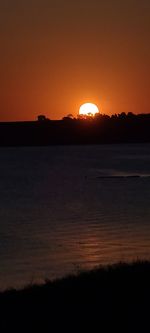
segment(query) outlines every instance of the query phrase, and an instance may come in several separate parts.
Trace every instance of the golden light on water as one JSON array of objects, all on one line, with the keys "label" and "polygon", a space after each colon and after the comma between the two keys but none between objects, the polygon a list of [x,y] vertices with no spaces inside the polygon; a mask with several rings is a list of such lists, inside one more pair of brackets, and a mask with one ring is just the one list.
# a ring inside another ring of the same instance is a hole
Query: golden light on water
[{"label": "golden light on water", "polygon": [[82,105],[81,104],[79,111],[79,115],[90,116],[95,116],[95,114],[99,113],[99,109],[98,109],[97,105],[96,105],[92,103],[86,103]]}]

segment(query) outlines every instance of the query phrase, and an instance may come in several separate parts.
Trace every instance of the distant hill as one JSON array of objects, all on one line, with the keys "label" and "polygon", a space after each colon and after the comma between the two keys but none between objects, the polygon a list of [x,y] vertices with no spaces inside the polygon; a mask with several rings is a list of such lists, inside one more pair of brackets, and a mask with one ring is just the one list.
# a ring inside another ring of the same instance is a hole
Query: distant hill
[{"label": "distant hill", "polygon": [[126,114],[122,113],[121,114],[112,116],[102,115],[95,116],[94,118],[78,119],[73,119],[65,116],[62,120],[49,120],[45,118],[40,118],[36,121],[26,122],[6,122],[0,123],[0,146],[38,146],[47,145],[92,144],[119,143],[139,143],[150,142],[150,114],[145,114],[135,115],[131,113]]}]

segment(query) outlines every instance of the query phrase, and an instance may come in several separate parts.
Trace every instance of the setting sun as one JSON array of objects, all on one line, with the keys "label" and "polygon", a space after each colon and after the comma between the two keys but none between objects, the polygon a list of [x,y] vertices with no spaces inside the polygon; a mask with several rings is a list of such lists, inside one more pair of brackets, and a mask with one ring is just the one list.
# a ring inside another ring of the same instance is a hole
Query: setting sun
[{"label": "setting sun", "polygon": [[93,116],[98,113],[99,113],[99,109],[98,108],[95,104],[91,103],[86,103],[82,105],[81,104],[79,111],[79,115],[89,116]]}]

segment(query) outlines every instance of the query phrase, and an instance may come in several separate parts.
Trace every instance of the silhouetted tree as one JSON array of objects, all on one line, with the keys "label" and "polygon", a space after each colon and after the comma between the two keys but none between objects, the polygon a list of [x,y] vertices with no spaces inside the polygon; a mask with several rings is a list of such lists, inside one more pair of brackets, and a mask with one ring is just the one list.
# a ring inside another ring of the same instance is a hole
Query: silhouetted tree
[{"label": "silhouetted tree", "polygon": [[122,119],[125,119],[127,116],[125,112],[120,113],[122,114],[118,114],[118,117]]},{"label": "silhouetted tree", "polygon": [[47,120],[45,116],[46,115],[38,115],[38,121],[42,122]]},{"label": "silhouetted tree", "polygon": [[68,114],[67,117],[73,119],[75,117],[71,114]]},{"label": "silhouetted tree", "polygon": [[132,112],[128,112],[127,117],[130,118],[135,118],[135,116]]}]

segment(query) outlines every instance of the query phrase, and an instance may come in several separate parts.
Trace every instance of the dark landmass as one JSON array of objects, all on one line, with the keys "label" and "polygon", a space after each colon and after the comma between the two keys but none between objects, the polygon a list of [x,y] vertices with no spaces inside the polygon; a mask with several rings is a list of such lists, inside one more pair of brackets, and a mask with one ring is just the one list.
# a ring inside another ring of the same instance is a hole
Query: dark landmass
[{"label": "dark landmass", "polygon": [[150,309],[150,262],[136,262],[131,264],[125,264],[123,263],[106,267],[102,267],[89,272],[85,272],[81,273],[77,276],[72,276],[53,282],[48,282],[44,285],[38,286],[31,286],[19,291],[11,290],[0,294],[0,320],[1,332],[19,331],[34,332],[38,331],[43,332],[124,332],[150,332],[150,321],[149,317]]},{"label": "dark landmass", "polygon": [[118,115],[114,115],[110,117],[105,115],[98,115],[93,118],[89,117],[85,119],[73,119],[69,117],[65,117],[61,120],[51,120],[47,119],[43,116],[39,116],[37,121],[29,122],[11,122],[13,123],[6,122],[0,123],[0,146],[35,146],[58,145],[81,144],[94,144],[117,143],[143,143],[150,142],[150,114],[145,114],[135,115],[131,113],[125,114],[123,113]]}]

